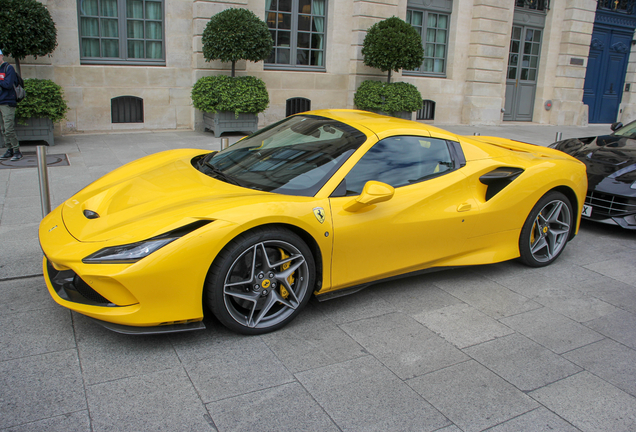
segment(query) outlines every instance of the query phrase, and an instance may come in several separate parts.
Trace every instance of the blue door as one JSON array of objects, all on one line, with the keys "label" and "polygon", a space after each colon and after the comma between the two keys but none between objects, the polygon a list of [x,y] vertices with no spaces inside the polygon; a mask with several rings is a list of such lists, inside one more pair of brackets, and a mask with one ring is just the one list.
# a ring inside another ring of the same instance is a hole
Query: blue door
[{"label": "blue door", "polygon": [[584,89],[583,103],[589,106],[589,123],[611,123],[616,121],[621,101],[633,32],[631,33],[596,24],[593,31],[587,66]]}]

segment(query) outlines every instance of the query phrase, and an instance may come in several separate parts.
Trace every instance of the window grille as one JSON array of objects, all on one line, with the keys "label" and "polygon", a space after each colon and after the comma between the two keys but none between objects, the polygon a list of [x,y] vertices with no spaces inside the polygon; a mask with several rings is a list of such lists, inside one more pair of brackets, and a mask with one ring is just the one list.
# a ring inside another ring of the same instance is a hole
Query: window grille
[{"label": "window grille", "polygon": [[111,119],[112,123],[143,123],[144,121],[143,99],[138,97],[130,96],[122,96],[111,99]]},{"label": "window grille", "polygon": [[[529,9],[533,10],[542,11],[548,11],[550,8],[550,0],[515,0],[515,4],[517,8]],[[598,2],[602,1],[604,0],[600,0]],[[615,0],[610,0],[613,1]]]},{"label": "window grille", "polygon": [[636,0],[597,0],[597,9],[602,10],[611,11],[631,15],[634,13],[635,9]]},{"label": "window grille", "polygon": [[287,117],[291,115],[311,110],[311,102],[308,98],[297,97],[295,98],[291,98],[286,100],[286,115]]},{"label": "window grille", "polygon": [[417,113],[416,120],[434,120],[435,112],[435,102],[431,100],[423,100],[422,107]]}]

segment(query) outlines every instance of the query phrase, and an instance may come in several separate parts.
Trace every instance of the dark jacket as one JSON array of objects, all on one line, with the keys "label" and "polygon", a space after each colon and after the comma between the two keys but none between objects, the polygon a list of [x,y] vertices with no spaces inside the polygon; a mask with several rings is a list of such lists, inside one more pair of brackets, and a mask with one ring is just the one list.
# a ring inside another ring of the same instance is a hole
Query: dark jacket
[{"label": "dark jacket", "polygon": [[14,85],[16,81],[16,74],[14,68],[8,62],[4,62],[0,67],[0,105],[7,105],[13,107],[17,107],[16,94],[14,89]]}]

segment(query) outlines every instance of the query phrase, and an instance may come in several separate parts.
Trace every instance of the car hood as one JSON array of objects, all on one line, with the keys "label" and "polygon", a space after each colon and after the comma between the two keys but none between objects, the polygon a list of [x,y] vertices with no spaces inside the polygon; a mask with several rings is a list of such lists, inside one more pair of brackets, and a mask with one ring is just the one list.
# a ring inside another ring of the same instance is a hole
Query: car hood
[{"label": "car hood", "polygon": [[568,139],[553,144],[554,148],[566,152],[584,163],[587,167],[588,179],[591,188],[606,178],[610,178],[616,182],[630,184],[636,181],[636,140],[631,138],[612,135]]},{"label": "car hood", "polygon": [[[240,206],[242,202],[254,202],[256,196],[266,197],[273,195],[231,185],[204,175],[193,167],[191,159],[203,152],[200,150],[173,150],[146,157],[128,164],[108,174],[85,188],[63,204],[62,215],[65,226],[71,235],[81,242],[105,241],[116,238],[123,242],[132,242],[158,235],[200,219],[214,220],[217,213],[229,207]],[[94,212],[94,218],[87,217],[87,212]]]}]

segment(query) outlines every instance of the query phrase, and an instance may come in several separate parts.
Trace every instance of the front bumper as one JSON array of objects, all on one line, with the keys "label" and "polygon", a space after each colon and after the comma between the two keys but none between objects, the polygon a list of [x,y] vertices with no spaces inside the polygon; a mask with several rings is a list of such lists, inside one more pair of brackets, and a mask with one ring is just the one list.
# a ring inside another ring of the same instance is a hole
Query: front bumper
[{"label": "front bumper", "polygon": [[586,220],[591,220],[596,222],[620,226],[625,229],[636,230],[636,198],[627,197],[595,191],[588,191],[585,202],[585,204],[592,207],[592,211],[590,216],[583,216]]},{"label": "front bumper", "polygon": [[[82,262],[83,258],[104,247],[111,246],[113,242],[80,242],[70,235],[63,222],[60,207],[49,214],[41,223],[39,234],[41,247],[44,253],[43,266],[46,284],[53,299],[62,306],[97,320],[112,330],[127,333],[152,333],[188,330],[202,328],[203,311],[202,296],[207,271],[216,253],[203,235],[185,236],[147,257],[132,264],[86,264]],[[188,246],[183,248],[184,243],[178,244],[182,239]],[[155,327],[166,327],[163,331]]]}]

